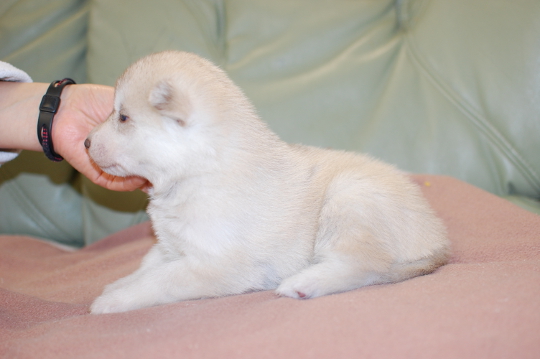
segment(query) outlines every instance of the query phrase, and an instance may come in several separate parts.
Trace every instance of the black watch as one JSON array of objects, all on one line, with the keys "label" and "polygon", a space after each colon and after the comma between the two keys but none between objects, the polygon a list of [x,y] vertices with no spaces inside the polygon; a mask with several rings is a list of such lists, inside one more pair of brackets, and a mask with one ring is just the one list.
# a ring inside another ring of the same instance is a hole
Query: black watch
[{"label": "black watch", "polygon": [[60,96],[63,90],[66,85],[75,84],[75,81],[69,78],[66,78],[62,80],[52,82],[43,98],[39,107],[39,114],[37,126],[37,135],[40,143],[43,149],[44,154],[52,161],[59,162],[63,160],[63,158],[55,152],[52,140],[52,128],[54,116],[56,114],[60,104]]}]

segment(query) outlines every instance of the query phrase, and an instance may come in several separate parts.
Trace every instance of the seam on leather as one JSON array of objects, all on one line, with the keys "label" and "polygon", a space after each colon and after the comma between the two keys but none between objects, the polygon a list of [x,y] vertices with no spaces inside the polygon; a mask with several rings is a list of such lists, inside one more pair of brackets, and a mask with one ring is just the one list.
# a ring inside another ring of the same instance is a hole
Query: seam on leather
[{"label": "seam on leather", "polygon": [[218,29],[218,51],[221,57],[220,59],[222,68],[224,69],[228,66],[229,62],[229,45],[227,36],[228,32],[227,28],[228,24],[227,13],[228,9],[224,1],[220,0],[216,6],[217,10],[217,14],[216,16],[218,23],[217,25]]},{"label": "seam on leather", "polygon": [[436,72],[424,61],[418,50],[416,45],[410,35],[404,32],[403,35],[407,45],[406,50],[410,53],[413,60],[417,67],[426,77],[440,92],[445,97],[469,119],[473,125],[483,133],[491,144],[497,147],[516,168],[538,193],[540,193],[540,177],[531,165],[524,159],[516,148],[483,116],[467,101],[453,90],[441,77],[437,76]]},{"label": "seam on leather", "polygon": [[397,18],[397,22],[400,29],[408,30],[413,27],[417,19],[421,17],[423,12],[427,7],[427,2],[430,0],[394,0],[396,9]]}]

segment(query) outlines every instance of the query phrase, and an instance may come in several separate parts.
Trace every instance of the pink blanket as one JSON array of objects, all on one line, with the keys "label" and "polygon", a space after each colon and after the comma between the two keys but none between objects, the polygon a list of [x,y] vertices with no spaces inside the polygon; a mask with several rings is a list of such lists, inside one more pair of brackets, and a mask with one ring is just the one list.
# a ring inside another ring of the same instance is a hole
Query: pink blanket
[{"label": "pink blanket", "polygon": [[432,274],[396,284],[375,286],[310,300],[296,300],[278,297],[272,292],[259,292],[221,298],[182,302],[119,314],[91,315],[87,313],[89,305],[106,284],[133,271],[154,241],[148,224],[134,226],[79,251],[68,252],[34,239],[17,236],[0,236],[0,358],[419,358],[540,358],[540,217],[465,183],[447,177],[418,175],[413,178],[421,185],[428,200],[446,223],[453,246],[452,262]]}]

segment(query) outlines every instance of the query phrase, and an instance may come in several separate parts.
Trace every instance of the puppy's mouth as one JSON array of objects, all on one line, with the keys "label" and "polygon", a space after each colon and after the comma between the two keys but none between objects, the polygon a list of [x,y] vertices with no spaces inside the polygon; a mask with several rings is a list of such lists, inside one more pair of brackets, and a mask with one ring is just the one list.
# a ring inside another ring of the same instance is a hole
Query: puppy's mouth
[{"label": "puppy's mouth", "polygon": [[120,166],[116,164],[111,164],[113,165],[108,165],[104,166],[98,165],[104,172],[114,176],[123,177],[127,177],[131,174],[127,174],[125,170]]},{"label": "puppy's mouth", "polygon": [[126,177],[130,175],[126,173],[126,172],[119,164],[115,163],[109,163],[111,162],[104,163],[104,161],[96,161],[91,155],[90,157],[91,159],[95,166],[96,166],[104,172],[111,175],[121,177]]}]

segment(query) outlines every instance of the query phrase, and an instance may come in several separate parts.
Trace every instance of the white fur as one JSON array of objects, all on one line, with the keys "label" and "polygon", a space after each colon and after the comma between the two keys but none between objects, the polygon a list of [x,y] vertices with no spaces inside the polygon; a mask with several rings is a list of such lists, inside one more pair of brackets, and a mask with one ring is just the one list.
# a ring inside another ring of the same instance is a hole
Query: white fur
[{"label": "white fur", "polygon": [[90,157],[106,172],[120,176],[137,175],[148,179],[153,185],[148,209],[158,241],[145,257],[139,269],[132,274],[106,287],[104,292],[91,306],[92,313],[119,312],[183,300],[237,294],[250,291],[276,289],[278,294],[295,298],[310,298],[357,288],[367,285],[400,281],[432,271],[447,261],[448,243],[443,225],[430,208],[416,185],[395,168],[363,155],[284,143],[258,118],[250,102],[221,69],[194,54],[169,51],[148,56],[131,65],[117,82],[114,110],[109,119],[92,132],[88,140]]}]

